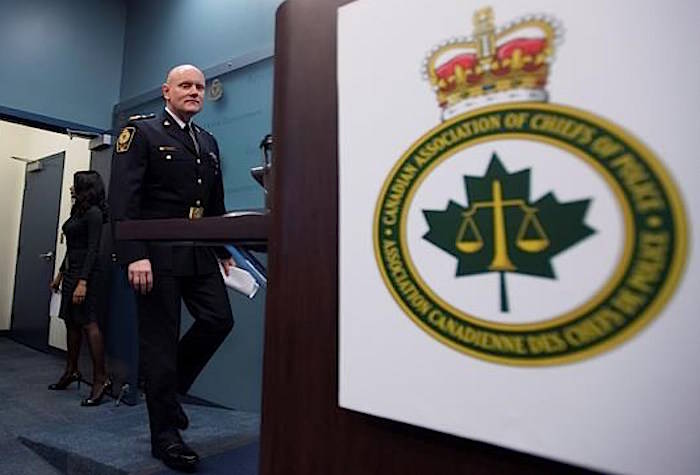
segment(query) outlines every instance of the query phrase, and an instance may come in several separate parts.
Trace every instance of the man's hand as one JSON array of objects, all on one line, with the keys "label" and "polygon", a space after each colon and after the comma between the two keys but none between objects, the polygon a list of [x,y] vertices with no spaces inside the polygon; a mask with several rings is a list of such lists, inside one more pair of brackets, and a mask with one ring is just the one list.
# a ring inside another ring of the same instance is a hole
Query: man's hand
[{"label": "man's hand", "polygon": [[78,305],[84,302],[86,294],[86,280],[80,279],[74,291],[72,298],[72,303]]},{"label": "man's hand", "polygon": [[234,260],[231,257],[227,259],[220,259],[220,262],[223,268],[224,272],[224,273],[227,277],[229,274],[229,269],[237,267]]},{"label": "man's hand", "polygon": [[153,277],[150,260],[146,259],[142,259],[128,264],[128,280],[133,289],[142,294],[145,294],[151,291],[153,286]]}]

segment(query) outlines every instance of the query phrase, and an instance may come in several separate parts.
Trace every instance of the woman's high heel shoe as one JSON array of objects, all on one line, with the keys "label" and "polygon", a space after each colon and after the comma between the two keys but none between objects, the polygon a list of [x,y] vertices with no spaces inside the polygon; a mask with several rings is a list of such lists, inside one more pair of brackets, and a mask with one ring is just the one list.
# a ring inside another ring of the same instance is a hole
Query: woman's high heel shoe
[{"label": "woman's high heel shoe", "polygon": [[62,375],[58,382],[55,383],[48,386],[48,390],[64,390],[72,383],[77,381],[78,385],[78,389],[80,389],[81,375],[80,371],[76,371],[72,373]]},{"label": "woman's high heel shoe", "polygon": [[96,406],[100,404],[106,392],[111,389],[112,385],[111,379],[107,378],[98,390],[98,393],[93,397],[89,397],[81,401],[81,406]]}]

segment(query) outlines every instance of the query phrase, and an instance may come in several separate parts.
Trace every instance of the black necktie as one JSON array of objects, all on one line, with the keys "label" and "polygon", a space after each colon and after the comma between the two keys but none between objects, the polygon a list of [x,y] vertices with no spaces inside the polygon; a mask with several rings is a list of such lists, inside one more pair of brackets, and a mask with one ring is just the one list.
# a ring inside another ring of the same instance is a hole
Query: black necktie
[{"label": "black necktie", "polygon": [[184,125],[183,131],[188,135],[192,142],[197,153],[198,156],[200,151],[199,146],[197,141],[193,130],[189,123]]}]

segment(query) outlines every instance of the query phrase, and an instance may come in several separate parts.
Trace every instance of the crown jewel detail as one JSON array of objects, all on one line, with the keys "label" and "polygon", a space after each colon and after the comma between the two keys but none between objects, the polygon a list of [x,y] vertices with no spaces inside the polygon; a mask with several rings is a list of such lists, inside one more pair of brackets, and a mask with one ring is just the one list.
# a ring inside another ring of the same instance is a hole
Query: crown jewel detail
[{"label": "crown jewel detail", "polygon": [[556,20],[546,15],[529,15],[495,29],[492,9],[488,7],[476,11],[473,17],[474,31],[473,36],[452,38],[433,48],[425,59],[423,66],[423,76],[430,82],[442,111],[443,121],[471,109],[491,103],[514,101],[547,101],[547,93],[545,88],[551,64],[554,58],[555,49],[563,40],[563,30]]}]

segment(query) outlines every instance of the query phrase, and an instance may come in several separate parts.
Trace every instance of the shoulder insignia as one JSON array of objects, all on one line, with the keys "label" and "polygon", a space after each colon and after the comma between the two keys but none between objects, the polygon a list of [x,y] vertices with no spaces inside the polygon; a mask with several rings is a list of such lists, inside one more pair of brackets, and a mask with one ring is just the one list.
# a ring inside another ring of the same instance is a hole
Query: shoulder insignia
[{"label": "shoulder insignia", "polygon": [[135,135],[135,127],[128,126],[123,129],[119,135],[116,146],[117,153],[123,153],[128,151]]},{"label": "shoulder insignia", "polygon": [[130,116],[128,120],[131,121],[147,119],[155,118],[155,114],[151,113],[149,114],[138,114]]}]

